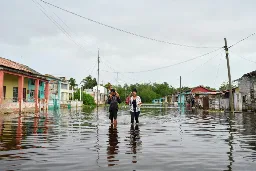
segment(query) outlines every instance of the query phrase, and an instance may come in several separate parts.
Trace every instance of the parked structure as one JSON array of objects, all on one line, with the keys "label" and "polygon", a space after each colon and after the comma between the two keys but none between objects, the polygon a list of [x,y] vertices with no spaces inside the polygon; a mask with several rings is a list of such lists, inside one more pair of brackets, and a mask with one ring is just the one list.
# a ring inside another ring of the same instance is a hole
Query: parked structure
[{"label": "parked structure", "polygon": [[[22,64],[17,63],[13,61],[0,57],[0,112],[9,112],[18,111],[20,112],[26,110],[38,110],[39,106],[42,108],[48,108],[49,92],[49,83],[48,78],[36,71]],[[41,107],[40,104],[41,101],[43,104]]]}]

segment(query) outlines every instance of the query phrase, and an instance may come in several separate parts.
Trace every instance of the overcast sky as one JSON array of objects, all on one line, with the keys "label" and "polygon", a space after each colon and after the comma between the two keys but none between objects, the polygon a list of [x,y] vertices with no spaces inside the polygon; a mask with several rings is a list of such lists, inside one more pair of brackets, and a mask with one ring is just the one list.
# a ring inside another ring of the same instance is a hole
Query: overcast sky
[{"label": "overcast sky", "polygon": [[[114,30],[67,13],[36,0],[44,9],[46,14],[64,28],[69,35],[65,34],[46,17],[32,0],[1,0],[0,25],[0,56],[25,64],[43,74],[51,74],[57,76],[73,77],[79,82],[85,77],[90,74],[96,77],[97,50],[100,49],[100,56],[102,60],[101,67],[100,79],[105,83],[110,82],[114,84],[118,81],[122,84],[124,83],[167,82],[175,87],[179,87],[179,76],[182,75],[182,86],[188,86],[206,85],[217,88],[223,81],[228,81],[224,49],[219,51],[186,63],[156,71],[134,74],[121,73],[116,81],[117,74],[105,72],[110,71],[125,72],[152,69],[181,62],[216,49],[201,49],[182,47],[147,40]],[[81,15],[112,26],[145,36],[165,41],[196,46],[220,47],[224,45],[224,36],[230,45],[248,36],[256,31],[255,12],[256,1],[250,0],[243,1],[239,0],[163,0],[132,0],[128,1],[114,0],[46,0],[49,2]],[[255,70],[256,64],[247,60],[256,61],[256,35],[230,48],[230,61],[233,80],[239,78],[245,73]]]}]

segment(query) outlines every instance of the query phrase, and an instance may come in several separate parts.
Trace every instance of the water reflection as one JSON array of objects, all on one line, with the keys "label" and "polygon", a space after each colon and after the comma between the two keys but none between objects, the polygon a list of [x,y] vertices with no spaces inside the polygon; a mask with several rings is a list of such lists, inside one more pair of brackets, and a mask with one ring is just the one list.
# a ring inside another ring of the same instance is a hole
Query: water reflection
[{"label": "water reflection", "polygon": [[[36,170],[33,166],[44,168],[44,170],[85,170],[110,170],[114,169],[119,170],[130,170],[134,169],[141,170],[204,170],[255,170],[256,164],[256,114],[241,113],[232,115],[225,113],[216,113],[197,111],[185,111],[184,116],[180,111],[168,109],[143,109],[140,121],[144,124],[138,125],[127,125],[126,121],[131,119],[128,111],[120,111],[118,127],[109,126],[108,118],[108,114],[99,108],[99,112],[93,111],[86,112],[64,111],[51,111],[47,113],[19,115],[0,115],[0,170],[25,170],[29,168]],[[141,146],[143,136],[143,147]],[[76,160],[69,160],[74,157]]]},{"label": "water reflection", "polygon": [[118,165],[119,160],[117,159],[116,158],[119,151],[119,147],[118,145],[119,143],[118,138],[118,134],[117,127],[113,126],[113,124],[111,124],[110,128],[109,126],[108,139],[107,155],[108,165],[109,167],[113,166]]},{"label": "water reflection", "polygon": [[137,163],[138,159],[137,160],[138,146],[142,145],[141,144],[140,135],[140,130],[138,125],[131,124],[130,131],[129,130],[130,135],[129,144],[127,144],[129,149],[131,149],[125,153],[128,154],[132,154],[132,163]]}]

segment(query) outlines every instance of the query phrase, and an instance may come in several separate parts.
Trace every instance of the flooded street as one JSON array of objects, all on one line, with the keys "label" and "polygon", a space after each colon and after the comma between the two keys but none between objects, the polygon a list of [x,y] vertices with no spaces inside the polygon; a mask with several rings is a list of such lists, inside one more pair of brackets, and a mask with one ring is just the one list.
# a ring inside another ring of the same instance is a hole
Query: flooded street
[{"label": "flooded street", "polygon": [[109,123],[107,110],[103,108],[99,108],[98,115],[96,109],[92,111],[74,111],[64,110],[46,113],[42,113],[38,115],[31,114],[17,115],[13,114],[0,116],[0,170],[52,170],[56,171],[73,170],[86,170],[90,171],[99,170],[131,170],[142,171],[146,170],[159,171],[175,170],[179,171],[208,170],[255,170],[256,164],[256,114],[236,114],[232,116],[222,113],[182,112],[181,114],[175,109],[143,109],[140,118],[140,124],[135,126],[130,126],[130,116],[127,110],[120,111],[118,117],[118,124],[116,128],[111,127]]}]

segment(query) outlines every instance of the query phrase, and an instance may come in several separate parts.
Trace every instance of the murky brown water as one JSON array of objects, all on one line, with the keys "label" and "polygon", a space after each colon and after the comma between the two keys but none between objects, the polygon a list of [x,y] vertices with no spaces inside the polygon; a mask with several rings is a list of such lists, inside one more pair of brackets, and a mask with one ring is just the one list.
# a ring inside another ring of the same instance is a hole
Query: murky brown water
[{"label": "murky brown water", "polygon": [[130,119],[128,111],[120,111],[118,118],[119,125],[115,128],[111,127],[108,120],[108,113],[103,109],[99,109],[98,118],[96,111],[89,112],[71,111],[63,111],[44,113],[35,116],[34,114],[18,115],[0,115],[0,170],[51,170],[55,171],[76,170],[86,170],[90,171],[99,170],[132,170],[141,171],[145,170],[160,171],[167,171],[171,170],[184,171],[227,170],[256,170],[256,114],[235,114],[233,117],[228,114],[218,113],[194,113],[190,112],[181,114],[173,109],[149,109],[142,112],[140,119],[141,123],[137,126],[133,126],[129,125]]}]

